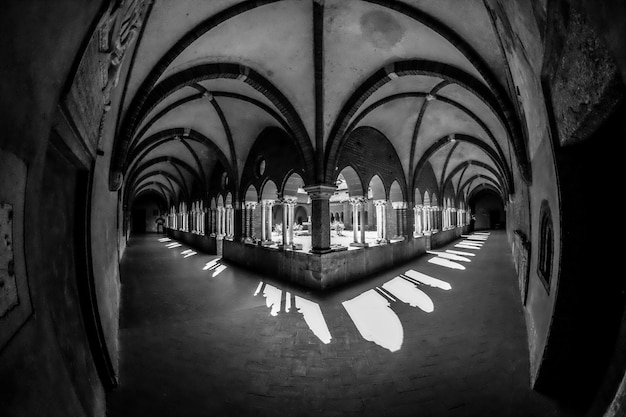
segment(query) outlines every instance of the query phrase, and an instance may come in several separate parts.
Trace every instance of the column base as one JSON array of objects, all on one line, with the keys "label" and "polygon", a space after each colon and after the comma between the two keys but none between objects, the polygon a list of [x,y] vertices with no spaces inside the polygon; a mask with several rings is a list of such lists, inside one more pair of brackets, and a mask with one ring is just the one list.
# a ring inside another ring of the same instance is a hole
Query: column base
[{"label": "column base", "polygon": [[369,245],[368,243],[354,242],[353,242],[349,244],[351,245],[349,246],[354,247],[369,247]]},{"label": "column base", "polygon": [[331,248],[312,248],[310,251],[310,253],[315,254],[326,254],[331,252],[334,250]]}]

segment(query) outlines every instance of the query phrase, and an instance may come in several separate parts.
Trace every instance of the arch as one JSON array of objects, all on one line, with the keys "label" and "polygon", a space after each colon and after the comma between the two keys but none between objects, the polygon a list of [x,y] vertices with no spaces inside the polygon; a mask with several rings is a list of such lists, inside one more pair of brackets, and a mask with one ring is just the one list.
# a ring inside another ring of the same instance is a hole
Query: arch
[{"label": "arch", "polygon": [[225,206],[224,201],[224,199],[222,195],[219,195],[217,198],[217,207],[223,207]]},{"label": "arch", "polygon": [[[151,83],[146,80],[134,98],[122,123],[122,127],[115,141],[110,172],[109,184],[110,190],[117,190],[121,185],[124,166],[129,148],[137,129],[142,122],[155,107],[168,96],[184,87],[193,85],[201,81],[220,78],[239,79],[266,96],[279,110],[291,128],[294,134],[293,138],[302,157],[307,172],[315,172],[315,157],[312,143],[303,123],[294,107],[284,94],[268,80],[255,70],[243,65],[232,63],[210,63],[196,66],[182,71],[170,76],[156,85],[158,77]],[[233,179],[236,183],[238,179],[233,175]],[[145,88],[144,94],[139,93]]]},{"label": "arch", "polygon": [[304,187],[304,181],[300,175],[296,172],[292,172],[291,174],[287,176],[283,184],[281,194],[284,198],[285,196],[296,197],[298,194],[298,190]]},{"label": "arch", "polygon": [[431,199],[431,205],[435,207],[439,206],[438,205],[438,201],[436,193],[433,193]]},{"label": "arch", "polygon": [[262,188],[261,195],[261,200],[276,200],[278,197],[278,190],[275,183],[271,180],[267,180],[264,184]]},{"label": "arch", "polygon": [[213,209],[217,208],[217,204],[216,199],[214,196],[213,198],[211,198],[209,207],[212,209]]},{"label": "arch", "polygon": [[422,200],[422,196],[420,190],[416,186],[414,194],[414,205],[421,205],[423,204]]},{"label": "arch", "polygon": [[135,144],[129,150],[129,156],[124,167],[124,173],[131,171],[134,164],[139,162],[153,150],[177,138],[187,141],[193,141],[205,145],[210,151],[215,153],[223,166],[227,167],[232,170],[226,156],[215,142],[203,134],[193,129],[185,128],[172,128],[157,132]]},{"label": "arch", "polygon": [[405,201],[404,198],[404,194],[397,180],[395,180],[392,184],[390,188],[389,195],[389,200],[392,202],[401,202]]},{"label": "arch", "polygon": [[[484,142],[472,136],[463,134],[454,134],[454,141],[461,141],[469,143],[481,149],[490,159],[494,164],[498,172],[498,178],[503,178],[502,182],[507,186],[507,190],[513,190],[513,178],[505,162],[500,159],[496,151]],[[438,151],[449,143],[452,139],[452,135],[448,135],[441,138],[431,145],[422,155],[416,166],[412,177],[414,184],[419,176],[426,162]]]},{"label": "arch", "polygon": [[230,192],[228,192],[225,199],[224,204],[226,206],[232,206],[233,204],[233,200],[232,193]]},{"label": "arch", "polygon": [[430,196],[428,191],[425,191],[424,195],[423,204],[425,206],[431,206],[431,201]]},{"label": "arch", "polygon": [[[371,199],[376,200],[385,200],[387,197],[386,189],[381,179],[378,175],[374,175],[371,179],[367,188],[371,190]],[[368,196],[369,198],[369,191]]]},{"label": "arch", "polygon": [[341,147],[347,136],[347,128],[350,121],[361,106],[373,93],[396,77],[420,74],[421,75],[436,76],[446,81],[460,85],[482,100],[500,120],[511,138],[522,177],[529,184],[531,180],[529,161],[520,121],[514,116],[516,114],[514,108],[507,95],[501,92],[498,83],[493,83],[494,92],[473,76],[460,69],[447,64],[425,60],[408,60],[392,63],[378,70],[359,86],[345,104],[334,123],[329,136],[325,157],[325,172],[327,177],[331,177],[333,168],[336,164]]},{"label": "arch", "polygon": [[250,184],[246,190],[244,197],[244,201],[247,202],[258,202],[258,193],[256,189],[253,184]]},{"label": "arch", "polygon": [[298,205],[295,210],[294,215],[294,219],[297,224],[301,224],[307,222],[308,222],[308,217],[309,215],[305,207],[301,205]]},{"label": "arch", "polygon": [[363,196],[364,194],[363,184],[361,179],[355,169],[350,166],[346,166],[337,176],[341,175],[344,179],[346,183],[348,189],[348,193],[350,197],[359,196]]}]

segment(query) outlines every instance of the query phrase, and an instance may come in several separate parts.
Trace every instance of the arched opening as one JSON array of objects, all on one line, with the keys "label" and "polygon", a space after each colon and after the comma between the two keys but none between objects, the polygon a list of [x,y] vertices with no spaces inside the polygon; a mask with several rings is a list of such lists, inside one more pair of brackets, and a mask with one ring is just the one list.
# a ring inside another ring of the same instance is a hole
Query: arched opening
[{"label": "arched opening", "polygon": [[[281,209],[279,215],[281,226],[281,236],[280,241],[284,249],[299,250],[307,252],[311,249],[311,243],[310,222],[306,213],[307,211],[306,207],[310,210],[310,204],[308,195],[304,190],[304,181],[300,175],[294,172],[284,181],[282,193],[282,199],[280,202]],[[301,209],[299,222],[296,210],[297,207]]]},{"label": "arched opening", "polygon": [[473,215],[472,217],[474,230],[480,230],[501,229],[505,227],[506,223],[506,215],[503,202],[500,195],[490,188],[483,188],[473,193],[470,199],[470,208]]},{"label": "arched opening", "polygon": [[281,237],[281,233],[276,230],[275,222],[276,218],[279,213],[280,207],[275,207],[278,196],[278,189],[275,183],[271,180],[267,180],[262,188],[261,195],[261,241],[266,245],[273,245]]}]

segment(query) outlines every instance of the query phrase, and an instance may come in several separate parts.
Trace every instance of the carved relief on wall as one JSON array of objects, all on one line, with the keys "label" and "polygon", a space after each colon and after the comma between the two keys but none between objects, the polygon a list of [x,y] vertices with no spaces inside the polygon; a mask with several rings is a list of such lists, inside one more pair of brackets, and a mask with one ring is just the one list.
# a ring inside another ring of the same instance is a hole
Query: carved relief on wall
[{"label": "carved relief on wall", "polygon": [[19,299],[15,274],[13,250],[13,205],[5,203],[0,203],[0,317],[4,317],[10,310],[19,304]]},{"label": "carved relief on wall", "polygon": [[121,72],[124,62],[129,59],[131,47],[137,38],[151,0],[120,0],[112,2],[100,21],[85,50],[70,88],[62,103],[70,117],[74,122],[79,135],[94,156],[98,146],[104,118],[111,107],[111,99],[115,90],[119,83]]}]

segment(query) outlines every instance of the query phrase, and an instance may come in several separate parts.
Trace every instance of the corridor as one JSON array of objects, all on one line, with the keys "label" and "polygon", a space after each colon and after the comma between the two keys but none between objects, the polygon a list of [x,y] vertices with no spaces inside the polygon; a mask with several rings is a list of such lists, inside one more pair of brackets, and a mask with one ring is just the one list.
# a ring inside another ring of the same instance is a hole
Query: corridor
[{"label": "corridor", "polygon": [[122,263],[122,297],[120,331],[120,387],[107,396],[108,416],[377,416],[574,416],[529,387],[527,338],[514,269],[504,231],[473,234],[394,269],[324,294],[292,287],[226,263],[155,234],[131,238]]}]

